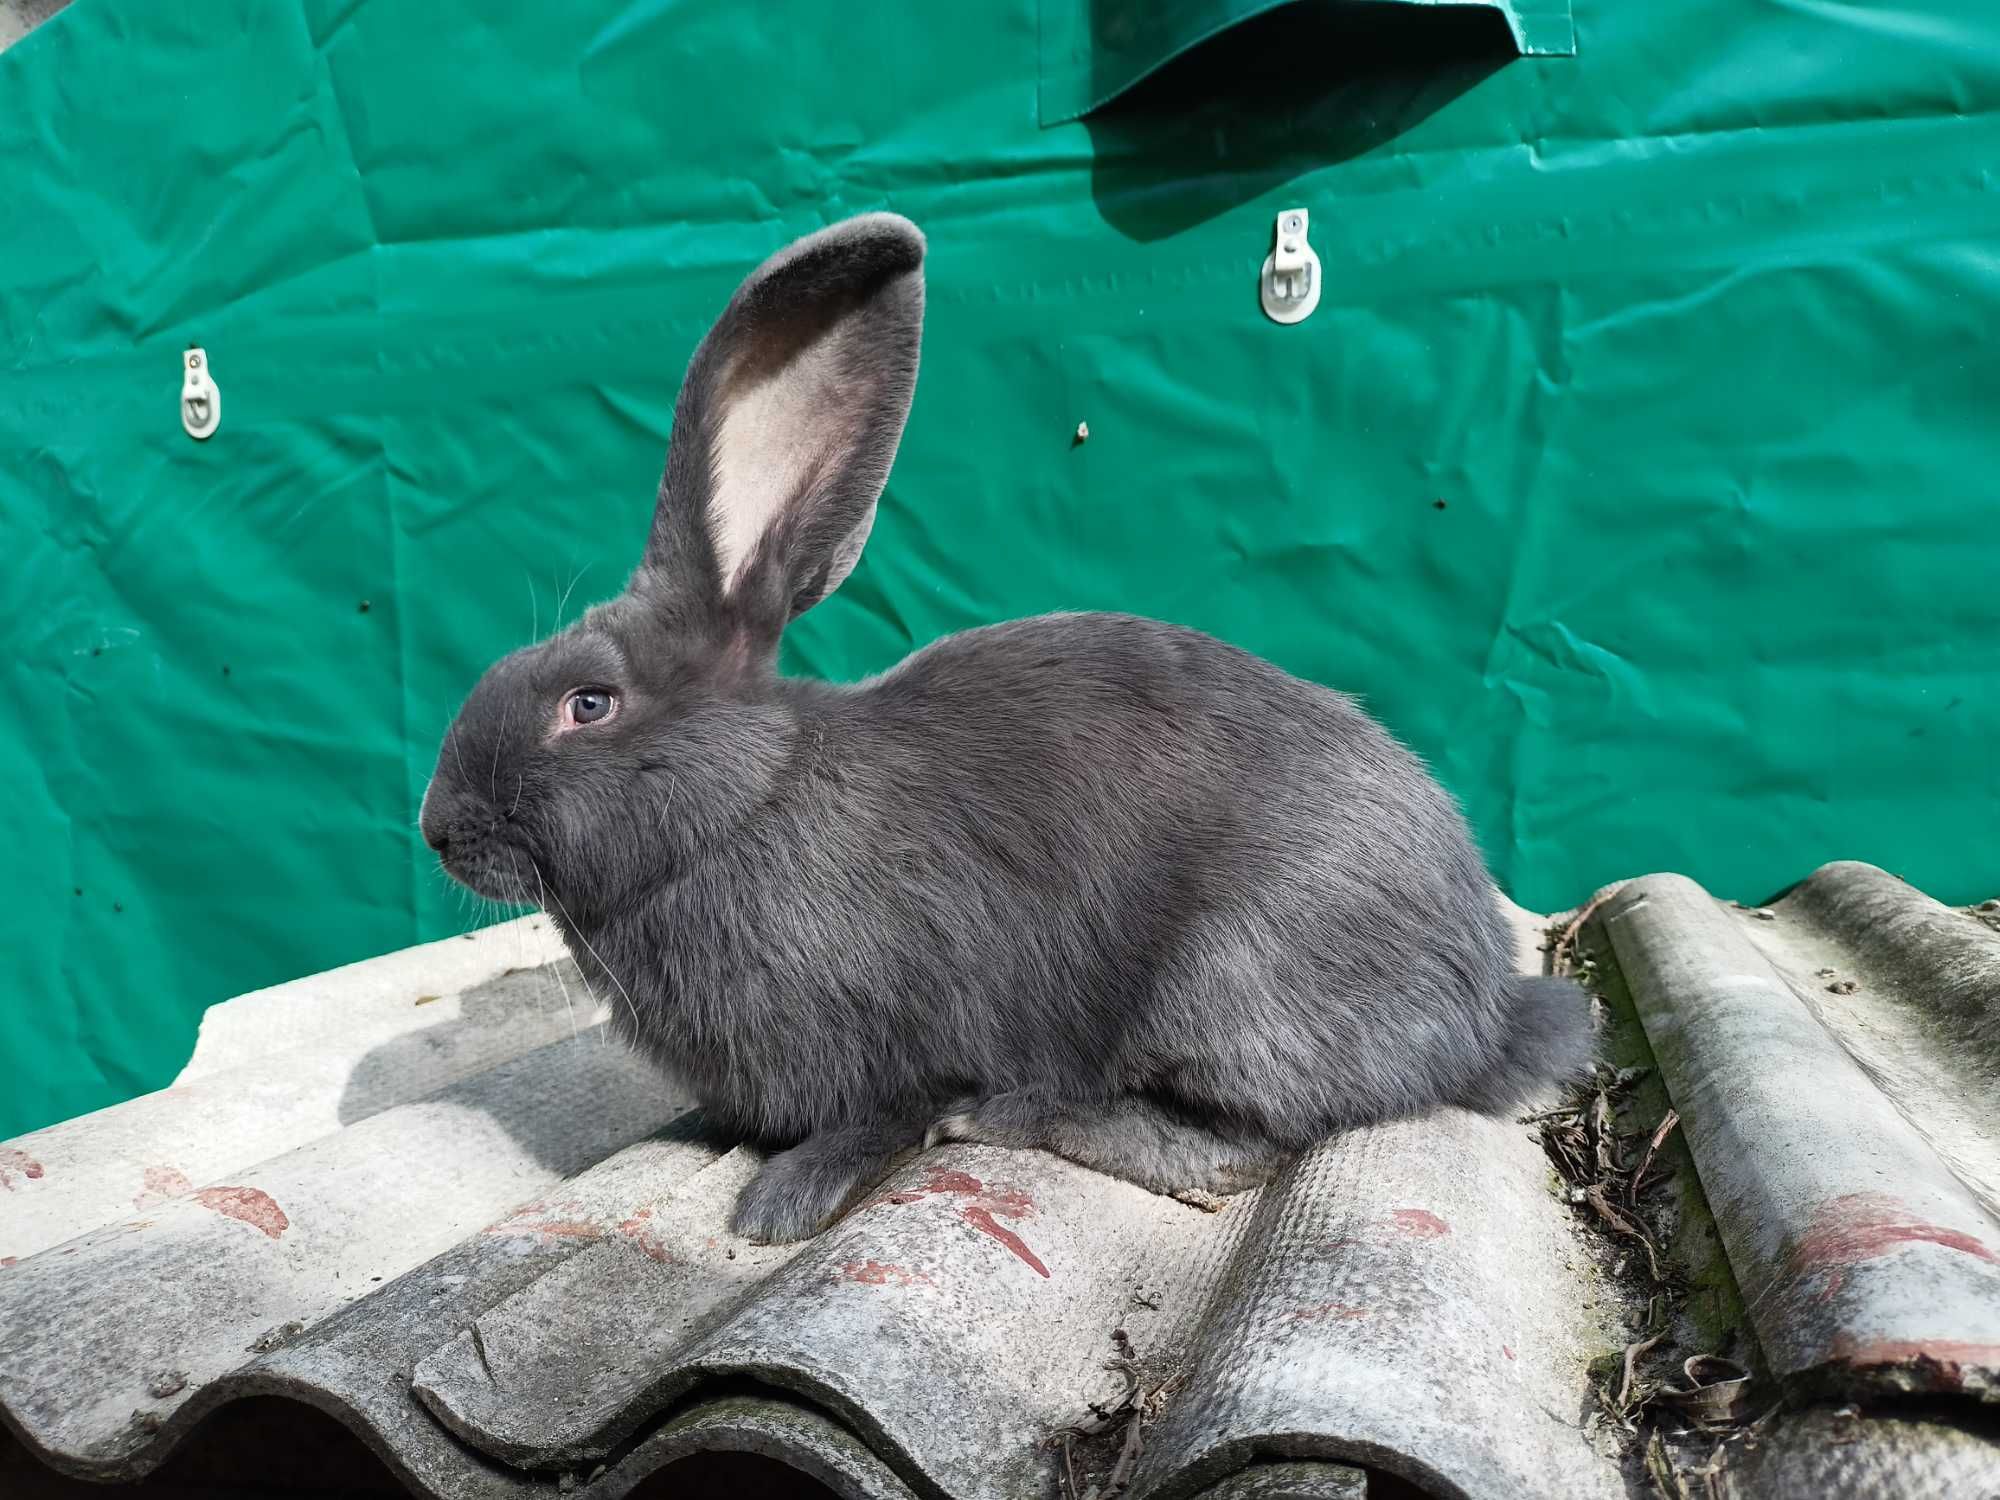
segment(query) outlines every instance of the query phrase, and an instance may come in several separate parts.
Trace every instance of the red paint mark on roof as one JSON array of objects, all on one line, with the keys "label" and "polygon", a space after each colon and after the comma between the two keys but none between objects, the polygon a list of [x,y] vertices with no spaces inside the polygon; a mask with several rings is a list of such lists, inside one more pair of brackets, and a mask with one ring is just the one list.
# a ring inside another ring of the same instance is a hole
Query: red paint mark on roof
[{"label": "red paint mark on roof", "polygon": [[134,1208],[144,1208],[161,1201],[181,1196],[191,1191],[193,1185],[186,1175],[170,1164],[146,1167],[143,1173],[141,1191],[132,1199]]},{"label": "red paint mark on roof", "polygon": [[512,1222],[494,1226],[490,1232],[532,1234],[546,1237],[594,1240],[602,1237],[603,1231],[597,1224],[579,1220],[536,1220],[530,1221]]},{"label": "red paint mark on roof", "polygon": [[980,1179],[962,1171],[931,1169],[927,1174],[926,1191],[930,1193],[979,1194],[984,1191],[984,1186]]},{"label": "red paint mark on roof", "polygon": [[1824,1203],[1816,1210],[1806,1232],[1787,1254],[1787,1267],[1795,1277],[1822,1275],[1825,1279],[1818,1301],[1830,1300],[1841,1287],[1847,1268],[1881,1257],[1909,1244],[1930,1244],[2000,1265],[1995,1252],[1972,1234],[1922,1222],[1894,1195],[1870,1192],[1844,1195]]},{"label": "red paint mark on roof", "polygon": [[536,1202],[520,1206],[505,1219],[487,1226],[482,1232],[488,1234],[533,1236],[546,1239],[568,1239],[592,1241],[602,1238],[606,1232],[602,1225],[586,1217],[588,1210],[579,1202],[570,1200],[553,1203]]},{"label": "red paint mark on roof", "polygon": [[930,1275],[920,1272],[912,1272],[901,1265],[870,1260],[843,1263],[841,1274],[845,1280],[867,1285],[886,1285],[892,1283],[903,1286],[933,1284]]},{"label": "red paint mark on roof", "polygon": [[219,1186],[204,1189],[194,1194],[196,1201],[221,1214],[252,1226],[273,1239],[279,1239],[289,1226],[288,1217],[274,1200],[262,1190],[245,1187]]},{"label": "red paint mark on roof", "polygon": [[1517,1356],[1511,1347],[1503,1345],[1500,1350],[1508,1360],[1515,1360]]},{"label": "red paint mark on roof", "polygon": [[1330,1301],[1298,1307],[1291,1315],[1295,1320],[1306,1322],[1317,1322],[1330,1317],[1345,1320],[1364,1318],[1369,1314],[1366,1308],[1334,1301]]},{"label": "red paint mark on roof", "polygon": [[1847,1334],[1836,1335],[1831,1345],[1834,1358],[1857,1368],[1899,1366],[1921,1375],[1926,1390],[1942,1392],[1963,1390],[1966,1366],[2000,1367],[2000,1344],[1943,1339],[1857,1341]]},{"label": "red paint mark on roof", "polygon": [[44,1177],[43,1165],[18,1148],[0,1147],[0,1187],[8,1191],[14,1191],[14,1175],[18,1173],[31,1181]]},{"label": "red paint mark on roof", "polygon": [[1052,1275],[1046,1265],[1016,1232],[998,1223],[999,1218],[1033,1217],[1036,1208],[1032,1198],[1026,1191],[998,1186],[991,1188],[969,1172],[933,1168],[928,1171],[923,1190],[905,1190],[872,1199],[864,1207],[911,1204],[934,1194],[975,1199],[958,1210],[961,1219],[997,1241],[1044,1279]]},{"label": "red paint mark on roof", "polygon": [[994,1214],[1011,1212],[1004,1208],[992,1208],[978,1203],[960,1209],[960,1216],[975,1228],[997,1240],[1044,1279],[1051,1276],[1048,1268],[1015,1232],[1000,1225],[995,1221]]},{"label": "red paint mark on roof", "polygon": [[1413,1208],[1394,1209],[1392,1216],[1398,1229],[1402,1232],[1416,1238],[1432,1239],[1442,1237],[1449,1232],[1449,1225],[1435,1214],[1423,1209]]},{"label": "red paint mark on roof", "polygon": [[[665,1240],[650,1223],[652,1212],[651,1208],[641,1208],[617,1226],[617,1232],[649,1258],[660,1264],[673,1263],[675,1259]],[[716,1238],[711,1237],[707,1244],[712,1248],[717,1244]]]},{"label": "red paint mark on roof", "polygon": [[0,1268],[10,1267],[17,1264],[18,1258],[14,1256],[7,1256],[5,1257],[0,1257]]}]

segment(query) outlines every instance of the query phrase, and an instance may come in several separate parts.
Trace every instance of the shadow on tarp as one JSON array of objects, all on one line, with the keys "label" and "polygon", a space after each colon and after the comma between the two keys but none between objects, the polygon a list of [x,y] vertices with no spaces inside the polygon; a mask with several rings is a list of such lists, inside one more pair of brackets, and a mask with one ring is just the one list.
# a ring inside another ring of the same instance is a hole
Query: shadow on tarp
[{"label": "shadow on tarp", "polygon": [[1132,240],[1149,243],[1192,229],[1309,172],[1355,158],[1384,146],[1519,57],[1505,14],[1487,6],[1293,2],[1234,25],[1180,55],[1083,118],[1092,143],[1091,194],[1105,221]]}]

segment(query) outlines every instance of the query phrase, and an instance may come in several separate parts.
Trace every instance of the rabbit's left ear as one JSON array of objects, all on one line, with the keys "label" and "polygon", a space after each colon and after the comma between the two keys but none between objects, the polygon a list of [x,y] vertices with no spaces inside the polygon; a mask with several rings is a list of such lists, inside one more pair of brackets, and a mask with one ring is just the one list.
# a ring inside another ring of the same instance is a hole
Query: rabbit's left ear
[{"label": "rabbit's left ear", "polygon": [[761,265],[740,287],[691,360],[676,409],[669,453],[640,579],[676,611],[717,612],[770,636],[837,587],[859,559],[907,417],[917,372],[923,308],[923,237],[909,221],[888,213],[850,219],[794,243]]}]

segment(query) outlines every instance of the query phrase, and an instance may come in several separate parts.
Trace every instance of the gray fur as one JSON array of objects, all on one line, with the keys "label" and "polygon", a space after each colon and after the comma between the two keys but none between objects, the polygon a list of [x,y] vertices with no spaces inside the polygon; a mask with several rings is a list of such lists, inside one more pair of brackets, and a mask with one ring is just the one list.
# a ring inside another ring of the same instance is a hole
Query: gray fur
[{"label": "gray fur", "polygon": [[[972,630],[933,643],[876,680],[846,687],[775,675],[782,626],[826,592],[836,558],[859,547],[907,412],[920,332],[922,239],[907,222],[879,214],[833,227],[776,256],[747,281],[691,363],[647,555],[626,592],[547,641],[505,657],[477,684],[442,750],[421,823],[450,873],[483,895],[545,905],[631,1038],[681,1078],[725,1128],[777,1150],[737,1206],[736,1227],[762,1240],[801,1238],[822,1228],[906,1153],[940,1137],[1046,1148],[1165,1193],[1233,1192],[1335,1130],[1452,1102],[1497,1112],[1588,1063],[1588,1010],[1574,985],[1514,978],[1510,932],[1458,809],[1420,763],[1347,699],[1196,631],[1120,615],[1062,614]],[[720,576],[714,495],[754,493],[759,475],[716,473],[730,388],[718,370],[840,369],[830,388],[769,387],[780,424],[824,442],[824,459],[803,473],[740,575]],[[611,719],[556,733],[563,698],[584,685],[616,691]]]}]

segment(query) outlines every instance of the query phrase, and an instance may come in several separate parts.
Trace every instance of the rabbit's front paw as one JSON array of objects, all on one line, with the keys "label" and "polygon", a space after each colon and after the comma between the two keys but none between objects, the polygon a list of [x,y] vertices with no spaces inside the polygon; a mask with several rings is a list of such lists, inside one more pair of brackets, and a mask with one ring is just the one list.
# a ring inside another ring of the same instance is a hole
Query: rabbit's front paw
[{"label": "rabbit's front paw", "polygon": [[740,1194],[731,1221],[732,1230],[759,1243],[784,1243],[811,1237],[827,1227],[862,1191],[881,1178],[902,1152],[916,1143],[921,1122],[893,1119],[853,1123],[817,1132],[798,1145],[771,1157],[759,1174]]},{"label": "rabbit's front paw", "polygon": [[832,1180],[818,1163],[798,1160],[796,1150],[775,1156],[739,1195],[731,1220],[732,1231],[760,1244],[786,1243],[811,1237],[831,1222],[842,1206],[853,1177],[849,1173]]}]

